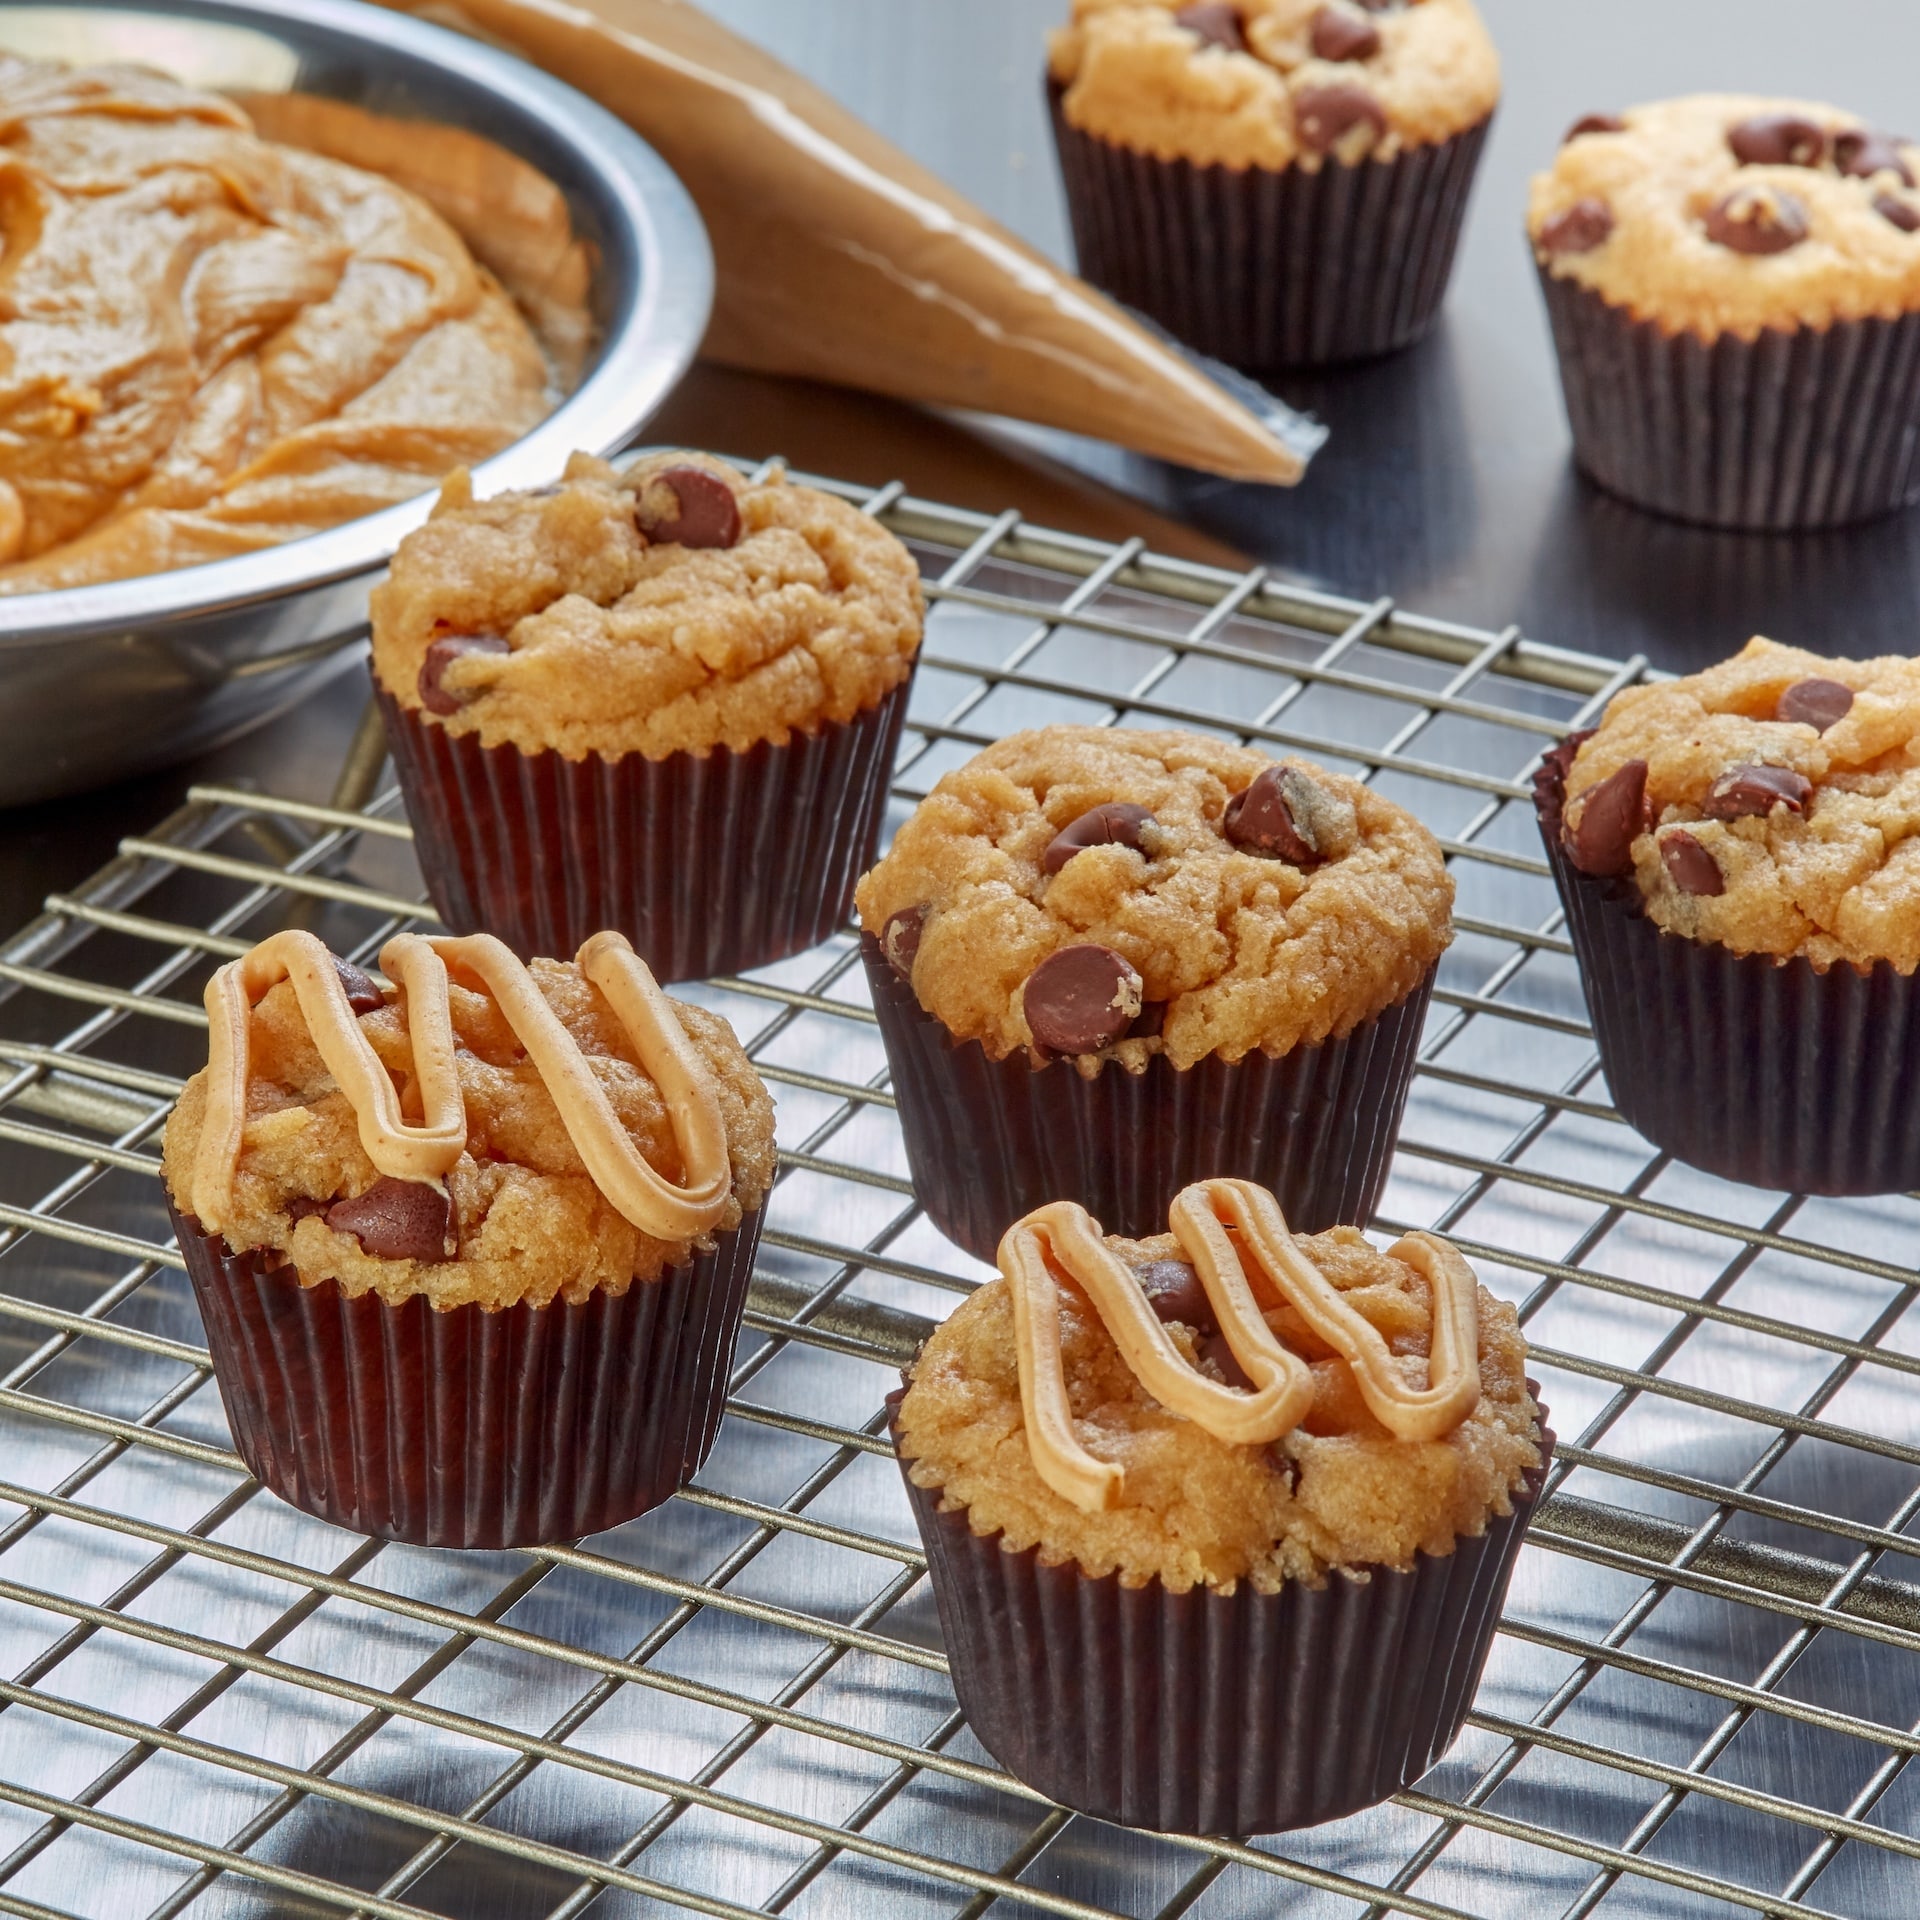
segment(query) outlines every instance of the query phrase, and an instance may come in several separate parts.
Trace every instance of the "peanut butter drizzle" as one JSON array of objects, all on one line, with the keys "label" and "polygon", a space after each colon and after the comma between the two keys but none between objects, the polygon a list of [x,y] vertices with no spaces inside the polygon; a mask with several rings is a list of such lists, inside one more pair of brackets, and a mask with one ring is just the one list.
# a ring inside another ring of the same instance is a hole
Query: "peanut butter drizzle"
[{"label": "peanut butter drizzle", "polygon": [[1174,1344],[1130,1271],[1104,1243],[1097,1223],[1075,1202],[1051,1203],[1016,1223],[999,1244],[998,1262],[1010,1289],[1025,1428],[1034,1468],[1051,1488],[1083,1511],[1102,1511],[1119,1503],[1124,1470],[1089,1453],[1075,1435],[1060,1349],[1057,1290],[1050,1261],[1085,1293],[1131,1370],[1160,1404],[1230,1444],[1255,1445],[1276,1440],[1299,1424],[1312,1404],[1315,1383],[1308,1364],[1279,1343],[1264,1319],[1244,1258],[1250,1253],[1263,1291],[1290,1305],[1350,1367],[1368,1410],[1395,1436],[1410,1441],[1442,1438],[1470,1413],[1479,1400],[1477,1282],[1467,1262],[1445,1241],[1422,1232],[1404,1236],[1389,1252],[1419,1269],[1432,1291],[1432,1328],[1427,1387],[1410,1387],[1378,1331],[1352,1308],[1301,1252],[1273,1195],[1248,1181],[1217,1179],[1190,1185],[1172,1202],[1169,1225],[1195,1269],[1229,1348],[1255,1387],[1251,1394],[1219,1385],[1196,1372]]},{"label": "peanut butter drizzle", "polygon": [[329,950],[310,933],[289,929],[215,972],[204,995],[211,1026],[207,1104],[192,1176],[192,1205],[203,1226],[218,1233],[227,1215],[245,1128],[251,1007],[272,985],[288,980],[322,1059],[356,1114],[362,1147],[382,1175],[438,1185],[465,1151],[468,1127],[455,1064],[448,989],[453,968],[490,995],[533,1062],[587,1171],[612,1205],[645,1234],[666,1241],[688,1239],[719,1222],[731,1192],[731,1167],[723,1116],[711,1077],[646,966],[618,933],[598,933],[580,949],[576,964],[608,1001],[663,1097],[687,1174],[684,1186],[664,1180],[634,1147],[573,1036],[547,1003],[526,967],[492,935],[432,939],[402,933],[382,947],[380,967],[404,992],[422,1125],[405,1122],[392,1078],[360,1030]]}]

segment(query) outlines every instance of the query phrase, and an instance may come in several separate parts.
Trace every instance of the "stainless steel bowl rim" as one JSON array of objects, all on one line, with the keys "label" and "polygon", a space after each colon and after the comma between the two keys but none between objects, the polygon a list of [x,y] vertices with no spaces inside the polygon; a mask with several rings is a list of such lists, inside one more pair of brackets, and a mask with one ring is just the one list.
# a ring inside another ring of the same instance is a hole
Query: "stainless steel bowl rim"
[{"label": "stainless steel bowl rim", "polygon": [[[692,363],[713,302],[713,264],[705,230],[691,196],[657,153],[615,117],[573,89],[515,57],[437,26],[355,0],[112,0],[113,8],[273,29],[306,25],[431,62],[509,102],[586,160],[625,219],[640,255],[632,271],[638,294],[609,334],[583,383],[535,430],[474,470],[477,487],[485,493],[549,482],[573,450],[610,451],[645,420]],[[223,612],[384,567],[402,537],[426,518],[435,498],[431,490],[412,500],[271,549],[163,573],[0,599],[0,650]]]}]

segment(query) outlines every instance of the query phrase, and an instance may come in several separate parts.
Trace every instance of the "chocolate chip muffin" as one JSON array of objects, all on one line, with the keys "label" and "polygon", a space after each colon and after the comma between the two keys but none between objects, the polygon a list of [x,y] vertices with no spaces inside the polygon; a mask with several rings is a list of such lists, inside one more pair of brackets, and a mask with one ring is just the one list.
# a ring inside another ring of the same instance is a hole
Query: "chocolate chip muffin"
[{"label": "chocolate chip muffin", "polygon": [[465,474],[448,481],[431,520],[404,541],[372,601],[374,677],[430,896],[449,927],[494,932],[519,954],[571,951],[601,926],[626,932],[662,979],[683,979],[763,965],[814,944],[845,923],[856,874],[871,859],[924,619],[917,567],[904,547],[871,518],[832,496],[775,477],[759,484],[702,455],[651,455],[625,471],[576,455],[560,486],[475,501]]},{"label": "chocolate chip muffin", "polygon": [[519,962],[497,939],[396,937],[381,950],[388,988],[302,931],[286,931],[218,970],[209,983],[210,1064],[189,1081],[165,1131],[163,1174],[237,1446],[253,1471],[282,1498],[341,1525],[425,1545],[525,1545],[602,1530],[659,1504],[691,1476],[712,1444],[774,1164],[772,1102],[724,1018],[665,998],[622,936],[598,934],[572,962]]},{"label": "chocolate chip muffin", "polygon": [[1499,92],[1499,59],[1470,0],[1204,0],[1074,0],[1070,24],[1051,35],[1049,94],[1081,273],[1209,355],[1252,370],[1308,366],[1378,354],[1409,344],[1433,323],[1444,294],[1474,172]]},{"label": "chocolate chip muffin", "polygon": [[1920,1183],[1920,1113],[1907,1090],[1909,1045],[1920,1044],[1920,883],[1911,823],[1920,817],[1920,667],[1907,657],[1836,661],[1756,638],[1736,657],[1703,673],[1618,694],[1599,727],[1550,754],[1537,783],[1541,823],[1567,909],[1609,1084],[1623,1116],[1652,1140],[1685,1159],[1751,1185],[1836,1193],[1902,1191]]},{"label": "chocolate chip muffin", "polygon": [[1705,94],[1579,120],[1550,168],[1533,182],[1528,224],[1558,351],[1577,460],[1596,481],[1629,500],[1680,518],[1721,526],[1778,529],[1838,524],[1882,513],[1920,496],[1920,189],[1920,148],[1829,106],[1788,100]]},{"label": "chocolate chip muffin", "polygon": [[1436,841],[1413,817],[1361,784],[1299,760],[1279,762],[1219,739],[1183,733],[1061,726],[1009,736],[942,778],[857,890],[864,956],[887,1048],[916,1192],[937,1226],[984,1259],[1013,1220],[1048,1197],[1075,1197],[1124,1232],[1151,1232],[1173,1194],[1208,1166],[1262,1180],[1311,1228],[1366,1219],[1384,1179],[1436,965],[1451,936],[1452,884]]},{"label": "chocolate chip muffin", "polygon": [[[977,1738],[1019,1777],[1070,1807],[1129,1824],[1192,1832],[1269,1832],[1335,1818],[1385,1797],[1424,1771],[1455,1737],[1478,1679],[1527,1513],[1538,1493],[1552,1441],[1525,1375],[1525,1345],[1512,1307],[1495,1300],[1443,1238],[1412,1233],[1382,1253],[1351,1227],[1296,1237],[1272,1195],[1250,1182],[1214,1178],[1183,1189],[1167,1211],[1172,1233],[1136,1240],[1111,1235],[1072,1202],[1045,1205],[1010,1229],[997,1254],[1002,1276],[972,1294],[926,1343],[894,1405],[893,1436],[923,1539],[957,1692]],[[1300,1767],[1301,1744],[1341,1749],[1339,1765]]]}]

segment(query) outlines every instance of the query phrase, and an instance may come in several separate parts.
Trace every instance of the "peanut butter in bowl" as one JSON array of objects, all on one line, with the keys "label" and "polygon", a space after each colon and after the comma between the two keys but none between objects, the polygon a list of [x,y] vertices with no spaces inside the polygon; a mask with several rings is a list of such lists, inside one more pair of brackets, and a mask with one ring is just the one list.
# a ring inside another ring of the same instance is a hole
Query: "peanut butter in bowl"
[{"label": "peanut butter in bowl", "polygon": [[408,125],[409,185],[313,148],[269,138],[244,105],[135,66],[68,67],[0,56],[0,594],[22,594],[157,573],[275,546],[399,503],[520,439],[557,406],[584,354],[584,276],[555,269],[539,290],[508,286],[429,199],[441,134],[457,161],[480,143],[454,129]]}]

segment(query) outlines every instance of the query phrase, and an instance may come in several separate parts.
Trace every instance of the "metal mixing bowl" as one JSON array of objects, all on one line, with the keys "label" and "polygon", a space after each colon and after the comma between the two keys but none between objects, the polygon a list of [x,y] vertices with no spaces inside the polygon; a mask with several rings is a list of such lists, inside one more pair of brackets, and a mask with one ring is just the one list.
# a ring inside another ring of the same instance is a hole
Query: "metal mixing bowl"
[{"label": "metal mixing bowl", "polygon": [[[446,123],[481,134],[538,168],[566,195],[575,229],[597,256],[591,301],[600,343],[577,389],[543,424],[475,472],[481,492],[552,480],[571,450],[611,451],[629,442],[692,361],[712,299],[712,258],[693,201],[656,153],[600,107],[515,58],[447,31],[353,0],[133,0],[120,6],[0,4],[0,49],[73,61],[138,60],[205,87],[319,93],[389,116]],[[365,630],[367,594],[400,538],[427,516],[431,494],[276,549],[126,581],[0,599],[0,807],[99,784],[186,757],[284,711],[343,665]]]}]

